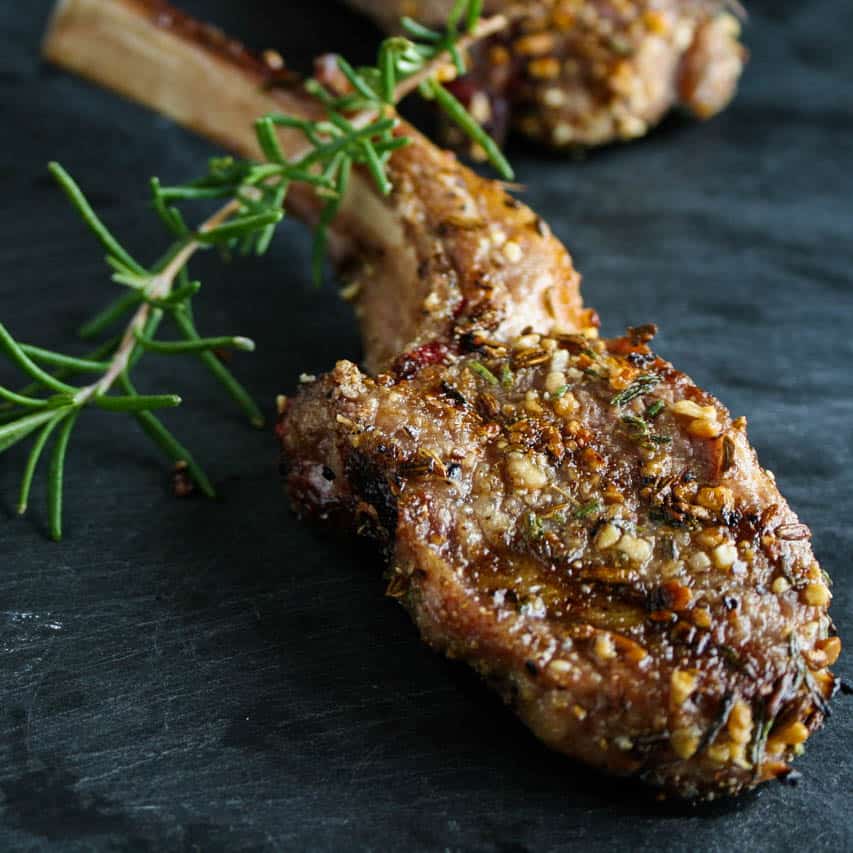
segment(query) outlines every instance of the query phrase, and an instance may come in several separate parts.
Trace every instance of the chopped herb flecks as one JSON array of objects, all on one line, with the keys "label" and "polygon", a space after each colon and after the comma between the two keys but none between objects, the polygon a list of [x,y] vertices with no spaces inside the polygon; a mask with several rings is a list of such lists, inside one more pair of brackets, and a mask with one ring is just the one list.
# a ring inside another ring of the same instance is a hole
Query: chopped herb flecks
[{"label": "chopped herb flecks", "polygon": [[597,500],[593,500],[577,508],[574,513],[575,518],[581,519],[586,518],[594,514],[600,510],[601,506]]},{"label": "chopped herb flecks", "polygon": [[470,362],[470,369],[479,375],[492,385],[497,386],[501,384],[493,372],[480,362]]},{"label": "chopped herb flecks", "polygon": [[526,523],[525,534],[528,539],[533,540],[539,539],[545,534],[545,528],[541,519],[535,512],[531,511],[526,515]]},{"label": "chopped herb flecks", "polygon": [[652,420],[658,416],[662,412],[665,407],[665,403],[660,400],[655,400],[647,409],[645,414],[648,419]]},{"label": "chopped herb flecks", "polygon": [[621,407],[651,391],[655,386],[661,382],[661,377],[656,374],[643,374],[636,379],[626,388],[611,399],[610,405]]},{"label": "chopped herb flecks", "polygon": [[764,702],[759,702],[757,712],[755,716],[755,723],[754,728],[755,734],[750,749],[750,761],[754,768],[756,774],[760,773],[760,768],[764,758],[768,736],[773,726],[774,721],[773,717],[767,717],[766,706]]},{"label": "chopped herb flecks", "polygon": [[672,439],[668,436],[653,434],[649,424],[645,419],[634,415],[626,415],[622,417],[622,422],[630,428],[632,437],[635,440],[642,446],[650,449],[656,446],[665,445],[671,443]]}]

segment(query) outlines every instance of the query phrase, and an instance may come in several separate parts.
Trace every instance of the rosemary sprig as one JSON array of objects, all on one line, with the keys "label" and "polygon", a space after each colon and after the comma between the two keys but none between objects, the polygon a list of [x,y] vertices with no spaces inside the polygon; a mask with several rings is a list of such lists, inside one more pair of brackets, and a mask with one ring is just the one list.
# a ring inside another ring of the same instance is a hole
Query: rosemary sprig
[{"label": "rosemary sprig", "polygon": [[[435,101],[454,123],[486,152],[487,158],[503,179],[511,180],[515,177],[511,166],[492,139],[438,79],[438,71],[446,73],[443,57],[452,59],[455,73],[465,74],[463,50],[471,42],[505,26],[506,20],[499,16],[481,24],[482,0],[456,0],[443,33],[426,27],[408,18],[401,20],[408,37],[391,37],[381,43],[375,66],[355,69],[342,57],[336,57],[337,66],[351,90],[341,94],[332,93],[317,79],[307,80],[306,89],[325,105],[328,120],[320,123],[272,115],[265,119],[263,151],[271,160],[282,156],[271,125],[276,124],[302,131],[315,148],[301,164],[307,169],[320,160],[327,160],[324,175],[331,183],[315,237],[313,270],[315,281],[321,276],[328,224],[334,219],[346,190],[350,173],[354,165],[365,165],[384,195],[392,189],[384,169],[392,152],[409,141],[393,134],[397,126],[395,107],[400,99],[416,88],[425,99]],[[363,127],[348,118],[354,111],[361,115],[379,117],[373,124]]]},{"label": "rosemary sprig", "polygon": [[[317,122],[276,113],[258,118],[254,130],[265,161],[253,162],[224,157],[212,159],[204,176],[184,184],[164,187],[156,177],[150,183],[151,206],[167,231],[172,244],[156,262],[147,266],[134,257],[101,220],[74,179],[56,162],[48,168],[85,224],[103,247],[113,281],[125,290],[78,330],[82,339],[97,339],[122,320],[125,327],[82,358],[19,342],[0,322],[0,353],[31,381],[19,391],[0,386],[0,453],[34,435],[21,482],[18,511],[27,511],[32,484],[42,457],[51,443],[48,482],[48,512],[51,537],[61,539],[65,460],[73,431],[84,408],[131,414],[148,437],[172,462],[185,464],[189,475],[206,496],[216,495],[210,479],[187,449],[152,412],[181,404],[180,398],[171,394],[140,395],[131,374],[144,354],[196,356],[258,428],[265,422],[259,406],[213,351],[223,348],[252,351],[255,344],[245,336],[202,336],[194,324],[192,302],[202,285],[189,277],[189,264],[197,252],[215,247],[227,252],[264,254],[269,247],[293,183],[306,184],[324,201],[314,239],[313,270],[315,281],[322,277],[329,228],[346,193],[353,168],[365,168],[383,195],[393,191],[387,168],[392,153],[411,141],[398,133],[397,102],[414,89],[436,102],[487,154],[503,178],[512,179],[512,169],[492,141],[436,77],[451,64],[456,73],[465,73],[464,51],[471,42],[503,27],[507,20],[499,16],[481,23],[482,0],[456,0],[443,33],[406,19],[402,24],[409,37],[391,37],[381,44],[375,66],[355,69],[341,56],[335,61],[349,89],[332,92],[314,78],[305,87],[325,108],[325,117]],[[194,228],[189,227],[179,205],[220,199],[226,203]],[[278,140],[278,128],[298,129],[306,139],[304,153],[288,160]],[[179,337],[165,341],[156,337],[165,319],[174,327]],[[91,373],[92,381],[74,385],[71,381]]]}]

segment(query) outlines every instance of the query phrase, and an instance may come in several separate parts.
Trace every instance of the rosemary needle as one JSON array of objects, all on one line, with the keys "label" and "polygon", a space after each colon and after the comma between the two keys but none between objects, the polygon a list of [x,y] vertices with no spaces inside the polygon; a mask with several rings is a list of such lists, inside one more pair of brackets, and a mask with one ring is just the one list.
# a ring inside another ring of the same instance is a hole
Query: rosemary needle
[{"label": "rosemary needle", "polygon": [[36,469],[41,455],[47,442],[58,423],[66,416],[64,412],[60,412],[52,417],[42,428],[30,451],[21,484],[17,511],[19,515],[25,514],[28,507],[29,496]]},{"label": "rosemary needle", "polygon": [[477,144],[483,149],[489,160],[504,180],[513,180],[515,176],[514,171],[494,141],[456,98],[437,80],[433,78],[430,82],[430,91],[441,109]]},{"label": "rosemary needle", "polygon": [[0,452],[4,451],[26,438],[40,426],[55,417],[56,409],[49,409],[38,413],[24,416],[17,419],[0,427]]},{"label": "rosemary needle", "polygon": [[79,334],[81,338],[88,340],[96,337],[128,313],[140,303],[141,297],[136,292],[129,292],[118,297],[79,329]]},{"label": "rosemary needle", "polygon": [[48,499],[49,525],[51,537],[56,541],[60,541],[62,537],[62,516],[64,469],[66,455],[71,434],[79,415],[79,410],[69,412],[63,418],[55,444],[52,452],[48,484]]},{"label": "rosemary needle", "polygon": [[[208,350],[203,350],[197,353],[202,363],[209,371],[223,386],[226,391],[245,413],[253,426],[260,428],[264,426],[265,419],[260,409],[249,393],[215,354]],[[186,309],[173,312],[173,320],[188,340],[197,340],[199,336],[189,311]]]},{"label": "rosemary needle", "polygon": [[41,362],[49,366],[70,368],[78,372],[84,372],[96,373],[104,371],[109,366],[108,362],[89,359],[77,358],[30,345],[22,345],[21,349],[36,362]]},{"label": "rosemary needle", "polygon": [[[135,418],[142,429],[167,456],[175,463],[181,462],[186,463],[189,474],[206,496],[212,498],[216,496],[215,490],[208,477],[190,453],[155,416],[147,411],[135,413]],[[128,395],[133,395],[137,392],[130,379],[126,375],[121,378],[121,384]]]},{"label": "rosemary needle", "polygon": [[26,408],[45,408],[48,404],[46,400],[30,397],[20,393],[14,392],[0,386],[0,400],[4,400],[7,403]]},{"label": "rosemary needle", "polygon": [[158,341],[147,337],[137,330],[135,330],[136,339],[143,348],[149,351],[162,354],[178,355],[216,349],[231,348],[247,352],[253,352],[256,346],[252,340],[241,336],[229,337],[225,336],[208,338],[202,338],[179,341]]},{"label": "rosemary needle", "polygon": [[109,255],[120,259],[128,268],[140,274],[144,273],[144,268],[136,262],[120,244],[98,217],[77,185],[61,165],[56,162],[50,162],[48,168],[81,216],[85,223],[100,241]]}]

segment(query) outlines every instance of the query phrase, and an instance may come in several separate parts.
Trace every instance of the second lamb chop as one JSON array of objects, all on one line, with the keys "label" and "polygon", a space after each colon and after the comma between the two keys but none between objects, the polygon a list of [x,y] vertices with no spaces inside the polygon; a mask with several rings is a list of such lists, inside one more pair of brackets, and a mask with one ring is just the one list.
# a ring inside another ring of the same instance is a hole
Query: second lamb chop
[{"label": "second lamb chop", "polygon": [[[456,92],[498,139],[510,128],[558,149],[598,145],[642,136],[672,109],[678,107],[703,120],[723,110],[733,98],[747,55],[739,40],[740,23],[730,10],[737,5],[715,0],[486,0],[486,11],[512,15],[512,25],[475,50],[472,72],[456,84]],[[368,13],[388,29],[397,30],[401,14],[435,25],[445,20],[454,0],[347,0],[352,5]]]}]

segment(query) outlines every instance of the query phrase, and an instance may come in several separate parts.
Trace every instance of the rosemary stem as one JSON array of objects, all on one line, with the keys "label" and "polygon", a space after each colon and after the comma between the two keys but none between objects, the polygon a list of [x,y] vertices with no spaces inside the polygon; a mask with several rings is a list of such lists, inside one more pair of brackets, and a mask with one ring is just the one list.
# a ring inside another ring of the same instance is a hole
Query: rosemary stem
[{"label": "rosemary stem", "polygon": [[[74,403],[81,407],[93,398],[106,394],[128,367],[132,356],[138,344],[138,337],[144,336],[146,324],[153,309],[152,305],[146,302],[139,307],[127,325],[117,348],[111,359],[109,367],[98,381],[83,388],[75,394]],[[204,247],[203,243],[195,239],[189,239],[172,257],[168,263],[151,281],[146,290],[146,297],[156,301],[166,299],[170,294],[175,280],[180,272],[189,262],[195,252]],[[218,226],[240,210],[240,201],[233,199],[220,208],[199,226],[197,232],[202,234]]]},{"label": "rosemary stem", "polygon": [[[519,8],[513,8],[501,14],[497,14],[485,19],[480,20],[473,32],[467,34],[457,40],[456,47],[459,51],[463,51],[480,41],[505,29],[512,21],[524,12]],[[395,90],[395,100],[400,101],[415,90],[424,82],[433,77],[438,69],[447,64],[452,59],[450,52],[446,50],[432,60],[417,72],[399,83]]]}]

